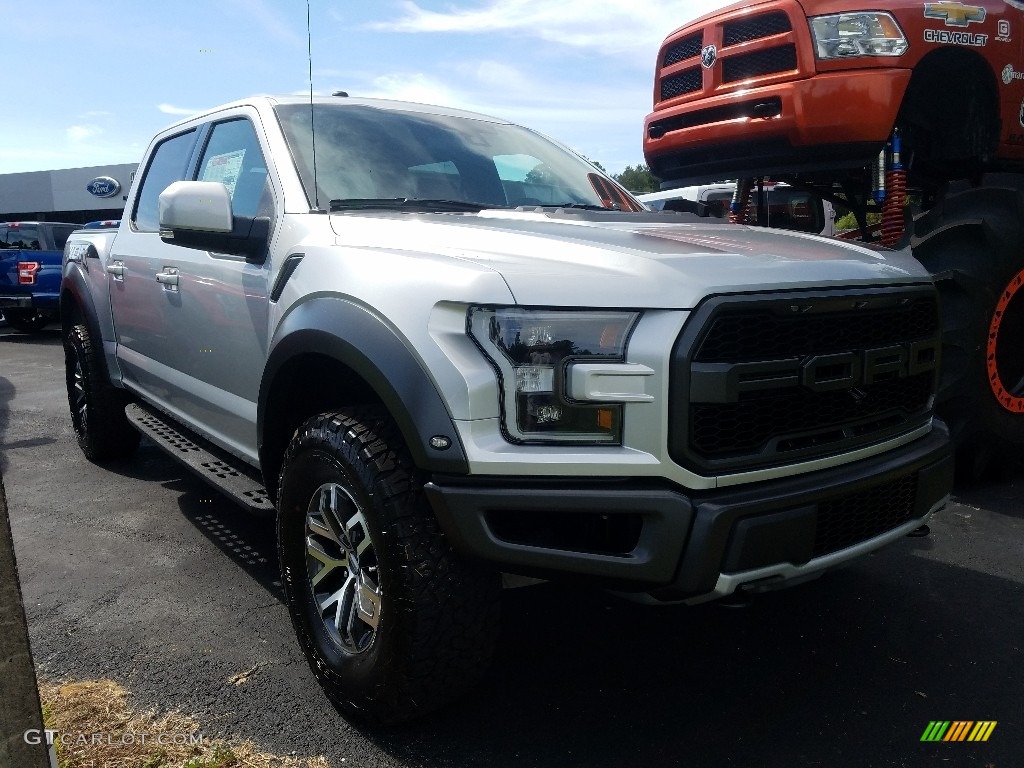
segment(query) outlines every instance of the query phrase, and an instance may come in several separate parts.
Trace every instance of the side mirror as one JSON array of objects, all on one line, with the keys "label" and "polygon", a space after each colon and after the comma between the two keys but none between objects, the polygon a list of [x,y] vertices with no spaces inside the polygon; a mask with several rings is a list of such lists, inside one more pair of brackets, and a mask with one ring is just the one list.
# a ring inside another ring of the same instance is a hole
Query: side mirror
[{"label": "side mirror", "polygon": [[256,264],[266,260],[270,226],[268,217],[241,217],[233,215],[230,193],[222,182],[178,181],[168,186],[159,196],[159,232],[161,240],[169,244],[196,249],[242,256]]}]

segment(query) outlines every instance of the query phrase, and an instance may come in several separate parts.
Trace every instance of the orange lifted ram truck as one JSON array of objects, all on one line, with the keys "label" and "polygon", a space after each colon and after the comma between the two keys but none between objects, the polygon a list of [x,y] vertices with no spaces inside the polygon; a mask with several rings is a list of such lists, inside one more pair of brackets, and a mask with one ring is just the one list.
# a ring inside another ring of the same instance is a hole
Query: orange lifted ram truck
[{"label": "orange lifted ram truck", "polygon": [[663,179],[720,180],[726,174],[749,176],[787,174],[800,169],[855,167],[875,159],[898,123],[906,123],[905,144],[928,156],[918,160],[994,159],[1024,167],[1024,2],[898,2],[881,4],[835,0],[777,0],[733,6],[699,19],[669,35],[660,49],[654,87],[654,110],[645,121],[645,150],[653,173]]},{"label": "orange lifted ram truck", "polygon": [[[649,167],[666,188],[739,178],[733,219],[744,221],[753,185],[766,176],[815,193],[854,212],[863,239],[911,250],[932,271],[943,298],[943,371],[937,406],[960,445],[961,467],[973,474],[1008,447],[1024,447],[1024,0],[868,3],[861,0],[769,0],[736,4],[700,18],[668,35],[657,56],[652,113],[645,119],[644,150]],[[880,233],[869,228],[867,213],[881,213]]]}]

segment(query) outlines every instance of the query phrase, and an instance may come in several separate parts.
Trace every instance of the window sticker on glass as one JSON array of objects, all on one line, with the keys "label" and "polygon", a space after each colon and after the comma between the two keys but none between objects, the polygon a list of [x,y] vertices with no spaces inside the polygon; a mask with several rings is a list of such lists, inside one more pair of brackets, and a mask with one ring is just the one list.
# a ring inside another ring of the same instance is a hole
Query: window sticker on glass
[{"label": "window sticker on glass", "polygon": [[209,181],[222,182],[227,187],[229,194],[233,197],[240,170],[246,150],[242,149],[209,157],[202,173],[201,181]]}]

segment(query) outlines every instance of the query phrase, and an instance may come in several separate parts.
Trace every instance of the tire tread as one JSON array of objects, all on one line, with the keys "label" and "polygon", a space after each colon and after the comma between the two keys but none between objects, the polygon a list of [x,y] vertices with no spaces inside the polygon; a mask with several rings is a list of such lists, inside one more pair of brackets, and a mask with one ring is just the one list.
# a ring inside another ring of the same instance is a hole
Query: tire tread
[{"label": "tire tread", "polygon": [[451,549],[422,494],[423,479],[416,468],[395,424],[380,408],[364,407],[321,414],[306,421],[296,432],[286,452],[277,485],[283,489],[294,460],[315,445],[329,447],[352,466],[375,497],[385,526],[375,547],[392,546],[402,564],[400,584],[393,608],[401,614],[402,635],[397,638],[397,653],[403,658],[371,692],[354,695],[346,690],[345,680],[318,660],[312,641],[305,633],[291,595],[289,601],[293,622],[311,667],[333,704],[342,712],[368,725],[388,725],[421,716],[461,695],[479,680],[489,663],[497,635],[499,586],[497,574],[460,558]]}]

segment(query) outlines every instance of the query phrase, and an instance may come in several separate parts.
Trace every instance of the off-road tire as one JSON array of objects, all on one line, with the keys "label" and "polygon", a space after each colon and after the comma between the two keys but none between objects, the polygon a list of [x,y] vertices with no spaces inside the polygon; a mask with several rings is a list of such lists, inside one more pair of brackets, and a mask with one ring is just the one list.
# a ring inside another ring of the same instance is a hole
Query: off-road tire
[{"label": "off-road tire", "polygon": [[[387,725],[421,716],[457,697],[479,680],[489,663],[498,634],[500,579],[495,571],[462,559],[452,551],[422,493],[423,479],[415,467],[395,425],[382,410],[361,408],[321,414],[304,422],[289,443],[279,477],[278,542],[283,583],[293,626],[311,669],[333,704],[345,715],[365,725]],[[342,581],[377,587],[376,605],[367,600],[377,620],[374,630],[360,616],[340,623],[337,617],[350,616],[354,603],[324,597]],[[328,567],[307,549],[314,545],[337,552],[329,574],[319,576]],[[324,537],[321,533],[330,519],[316,510],[329,509],[335,535]],[[315,598],[313,585],[320,576],[320,586],[336,580]],[[331,625],[345,624],[350,630],[345,636]],[[370,542],[360,555],[354,555],[368,536]],[[343,540],[350,549],[333,546]]]},{"label": "off-road tire", "polygon": [[92,461],[101,461],[129,456],[137,449],[141,435],[130,426],[125,414],[126,397],[124,392],[110,384],[101,352],[96,349],[86,326],[79,324],[70,327],[64,336],[65,368],[69,407],[76,439],[85,456]]},{"label": "off-road tire", "polygon": [[7,309],[4,314],[4,318],[11,327],[23,333],[34,333],[43,329],[53,318],[49,315],[31,310],[25,310]]},{"label": "off-road tire", "polygon": [[913,254],[933,275],[940,293],[943,333],[941,376],[937,399],[937,414],[949,424],[954,441],[958,444],[958,463],[963,474],[976,475],[1005,448],[1024,446],[1024,290],[1019,290],[1024,279],[1024,185],[1018,177],[992,175],[976,188],[963,183],[951,188],[938,204],[914,221]]}]

